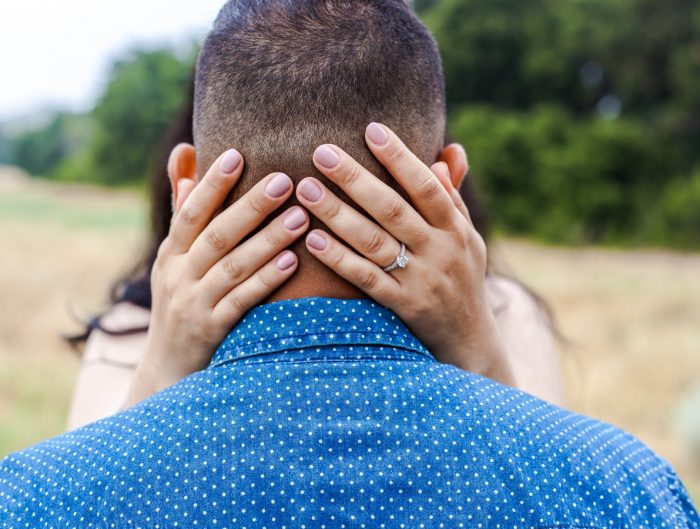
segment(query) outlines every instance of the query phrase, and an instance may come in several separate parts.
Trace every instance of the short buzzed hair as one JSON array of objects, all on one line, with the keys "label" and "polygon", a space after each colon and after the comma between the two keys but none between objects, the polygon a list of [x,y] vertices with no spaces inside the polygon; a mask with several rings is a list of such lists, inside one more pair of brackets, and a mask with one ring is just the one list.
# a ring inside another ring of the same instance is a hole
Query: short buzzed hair
[{"label": "short buzzed hair", "polygon": [[380,178],[393,183],[367,149],[364,139],[365,128],[372,121],[382,122],[392,128],[425,163],[432,165],[444,144],[445,112],[444,83],[439,53],[432,35],[403,0],[230,0],[223,7],[205,41],[198,61],[195,92],[194,134],[201,172],[205,171],[222,152],[234,146],[246,159],[246,173],[234,192],[235,199],[267,174],[276,171],[286,172],[296,182],[307,176],[320,176],[313,166],[312,155],[316,147],[325,143],[337,144]]}]

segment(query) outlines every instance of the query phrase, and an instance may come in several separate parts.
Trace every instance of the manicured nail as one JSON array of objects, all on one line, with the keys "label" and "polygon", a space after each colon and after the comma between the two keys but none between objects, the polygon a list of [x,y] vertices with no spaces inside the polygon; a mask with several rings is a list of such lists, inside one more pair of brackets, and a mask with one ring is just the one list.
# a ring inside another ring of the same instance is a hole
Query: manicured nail
[{"label": "manicured nail", "polygon": [[277,268],[281,271],[285,271],[289,269],[294,266],[297,261],[295,254],[291,252],[286,252],[280,256],[276,263]]},{"label": "manicured nail", "polygon": [[231,149],[224,154],[220,162],[220,169],[222,173],[226,174],[230,174],[234,172],[239,165],[242,159],[240,154],[235,149]]},{"label": "manicured nail", "polygon": [[313,232],[307,236],[307,244],[312,248],[319,251],[325,250],[327,246],[327,242],[325,237]]},{"label": "manicured nail", "polygon": [[320,187],[310,180],[305,180],[299,187],[299,192],[302,197],[311,202],[317,202],[321,199],[322,191]]},{"label": "manicured nail", "polygon": [[273,177],[266,187],[266,192],[269,196],[273,198],[277,198],[281,197],[287,193],[292,187],[292,182],[288,175],[281,173],[279,173]]},{"label": "manicured nail", "polygon": [[287,214],[283,220],[283,223],[286,228],[291,231],[296,230],[303,226],[306,222],[306,216],[301,208],[294,208],[291,212]]},{"label": "manicured nail", "polygon": [[324,167],[328,169],[332,169],[338,165],[340,161],[339,157],[334,150],[329,147],[324,145],[319,147],[315,152],[314,157],[317,162]]},{"label": "manicured nail", "polygon": [[367,134],[370,140],[375,144],[380,147],[385,145],[388,141],[389,137],[386,131],[380,124],[376,123],[371,123],[367,128]]}]

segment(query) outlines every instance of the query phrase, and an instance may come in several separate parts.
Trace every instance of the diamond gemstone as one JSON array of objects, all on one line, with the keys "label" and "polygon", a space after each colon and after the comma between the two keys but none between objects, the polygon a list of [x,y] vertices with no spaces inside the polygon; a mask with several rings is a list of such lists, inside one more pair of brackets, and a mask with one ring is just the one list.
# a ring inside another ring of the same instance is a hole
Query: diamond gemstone
[{"label": "diamond gemstone", "polygon": [[397,258],[396,263],[398,267],[402,269],[406,268],[406,267],[410,260],[408,256],[404,255],[399,255]]}]

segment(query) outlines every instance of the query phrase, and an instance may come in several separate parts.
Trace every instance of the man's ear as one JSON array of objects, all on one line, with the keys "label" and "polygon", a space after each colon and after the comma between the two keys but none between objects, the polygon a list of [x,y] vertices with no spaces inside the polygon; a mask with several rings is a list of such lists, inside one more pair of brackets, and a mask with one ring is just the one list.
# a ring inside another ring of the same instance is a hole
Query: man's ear
[{"label": "man's ear", "polygon": [[170,155],[168,163],[168,175],[171,183],[173,210],[177,211],[186,197],[194,187],[197,180],[197,161],[195,147],[186,143],[181,143],[174,148]]},{"label": "man's ear", "polygon": [[448,167],[450,175],[450,180],[453,186],[458,191],[469,170],[467,155],[463,147],[459,144],[453,143],[444,148],[440,154],[438,160],[445,163]]}]

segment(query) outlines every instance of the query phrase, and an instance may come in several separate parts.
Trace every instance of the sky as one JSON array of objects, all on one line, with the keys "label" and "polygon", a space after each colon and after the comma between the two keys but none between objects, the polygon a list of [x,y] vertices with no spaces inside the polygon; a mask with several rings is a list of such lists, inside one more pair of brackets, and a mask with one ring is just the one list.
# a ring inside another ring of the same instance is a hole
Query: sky
[{"label": "sky", "polygon": [[0,117],[0,121],[15,119],[55,108],[82,111],[91,108],[106,80],[112,61],[122,53],[136,46],[174,45],[203,37],[225,0],[0,0]]}]

